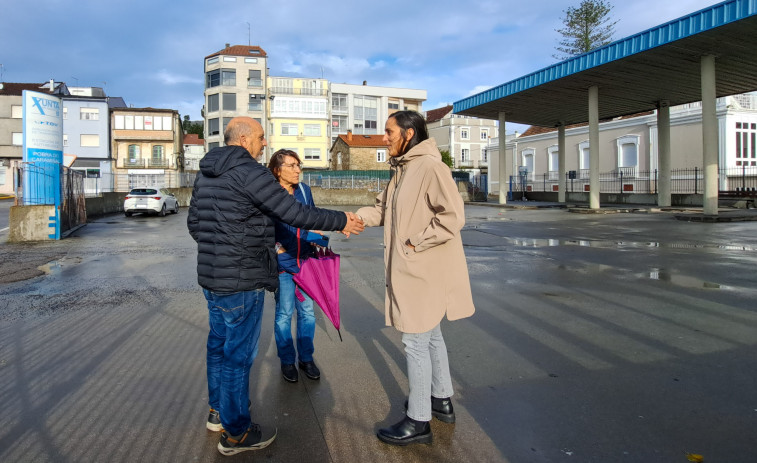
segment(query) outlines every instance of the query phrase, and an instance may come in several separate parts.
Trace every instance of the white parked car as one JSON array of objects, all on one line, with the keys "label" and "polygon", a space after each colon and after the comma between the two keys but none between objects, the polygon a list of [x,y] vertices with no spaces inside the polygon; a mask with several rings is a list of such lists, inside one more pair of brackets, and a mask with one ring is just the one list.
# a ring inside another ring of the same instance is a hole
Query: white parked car
[{"label": "white parked car", "polygon": [[162,188],[142,187],[144,188],[135,188],[130,191],[125,198],[123,207],[125,215],[128,217],[135,213],[155,213],[161,216],[165,216],[168,211],[174,214],[178,213],[179,209],[178,201],[173,194]]}]

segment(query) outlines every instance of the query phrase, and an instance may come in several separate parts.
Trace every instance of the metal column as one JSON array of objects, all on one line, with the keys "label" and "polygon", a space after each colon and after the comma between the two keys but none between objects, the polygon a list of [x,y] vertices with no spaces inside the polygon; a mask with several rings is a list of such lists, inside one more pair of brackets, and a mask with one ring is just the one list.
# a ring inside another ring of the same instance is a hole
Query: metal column
[{"label": "metal column", "polygon": [[506,154],[506,121],[505,112],[499,112],[499,138],[498,136],[499,151],[499,204],[507,204],[507,187],[509,183],[508,180]]},{"label": "metal column", "polygon": [[716,85],[715,58],[712,54],[701,57],[702,118],[704,188],[703,209],[704,215],[718,215],[718,132],[716,112]]},{"label": "metal column", "polygon": [[558,202],[562,203],[566,203],[566,172],[567,172],[565,160],[566,156],[565,147],[565,126],[562,122],[558,127],[558,165],[559,163],[558,172],[559,177],[558,180]]},{"label": "metal column", "polygon": [[670,110],[668,101],[660,101],[658,105],[657,119],[658,139],[658,163],[657,204],[661,207],[667,207],[671,206],[671,156],[670,133]]},{"label": "metal column", "polygon": [[597,86],[589,87],[588,98],[589,126],[590,160],[590,182],[589,205],[590,209],[600,209],[599,157],[599,130],[598,125],[599,121],[598,104],[599,95]]}]

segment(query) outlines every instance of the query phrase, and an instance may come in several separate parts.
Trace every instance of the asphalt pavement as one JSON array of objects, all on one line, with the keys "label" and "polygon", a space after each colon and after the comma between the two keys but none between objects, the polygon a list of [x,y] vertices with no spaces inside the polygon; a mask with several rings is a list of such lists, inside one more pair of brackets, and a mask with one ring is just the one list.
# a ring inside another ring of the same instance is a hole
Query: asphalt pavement
[{"label": "asphalt pavement", "polygon": [[206,431],[207,401],[204,358],[207,323],[205,301],[195,279],[195,245],[185,229],[186,209],[164,218],[114,215],[97,219],[62,241],[22,245],[0,242],[1,267],[32,268],[42,275],[0,281],[0,462],[209,462],[213,461],[322,462],[686,462],[700,454],[705,462],[751,463],[757,461],[757,222],[703,223],[675,220],[675,212],[642,210],[611,214],[573,214],[563,209],[521,209],[468,205],[463,236],[477,313],[469,319],[442,323],[455,389],[456,424],[433,421],[434,444],[399,448],[380,443],[375,430],[400,420],[408,389],[400,333],[384,324],[383,232],[376,227],[350,239],[332,233],[332,248],[342,256],[341,302],[343,342],[317,308],[316,357],[323,378],[290,384],[281,378],[273,335],[273,296],[267,296],[260,348],[251,379],[253,419],[278,426],[277,441],[265,449],[225,458],[216,451],[219,434]]}]

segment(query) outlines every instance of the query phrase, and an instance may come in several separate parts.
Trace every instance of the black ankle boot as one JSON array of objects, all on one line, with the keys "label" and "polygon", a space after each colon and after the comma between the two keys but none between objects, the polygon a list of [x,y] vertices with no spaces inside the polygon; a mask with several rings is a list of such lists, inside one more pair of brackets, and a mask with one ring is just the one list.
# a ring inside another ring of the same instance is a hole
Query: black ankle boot
[{"label": "black ankle boot", "polygon": [[[432,416],[441,421],[447,423],[455,423],[455,416],[454,409],[452,405],[451,398],[438,398],[431,396],[432,408]],[[404,404],[405,410],[409,409],[407,399]]]},{"label": "black ankle boot", "polygon": [[389,444],[402,446],[415,443],[421,443],[430,444],[432,441],[432,435],[429,422],[417,421],[405,416],[401,421],[390,427],[380,429],[377,434],[378,439]]},{"label": "black ankle boot", "polygon": [[450,423],[455,423],[455,418],[454,409],[450,398],[437,398],[432,396],[432,415],[439,420],[443,422]]}]

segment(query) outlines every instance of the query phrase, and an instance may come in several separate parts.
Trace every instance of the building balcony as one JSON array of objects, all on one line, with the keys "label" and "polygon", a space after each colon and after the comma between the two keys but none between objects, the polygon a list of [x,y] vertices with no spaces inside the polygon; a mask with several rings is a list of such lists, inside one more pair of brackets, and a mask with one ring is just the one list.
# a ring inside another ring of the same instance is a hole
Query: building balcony
[{"label": "building balcony", "polygon": [[313,96],[326,96],[329,92],[325,89],[298,88],[280,87],[272,87],[269,92],[274,95],[290,95]]},{"label": "building balcony", "polygon": [[121,168],[132,169],[170,169],[175,168],[174,163],[169,159],[155,159],[150,158],[146,159],[119,159],[116,165]]},{"label": "building balcony", "polygon": [[458,161],[457,166],[459,168],[471,168],[475,165],[474,164],[472,160],[467,160],[463,161]]}]

